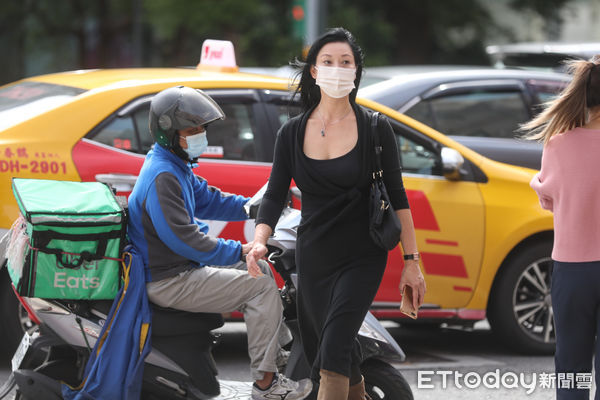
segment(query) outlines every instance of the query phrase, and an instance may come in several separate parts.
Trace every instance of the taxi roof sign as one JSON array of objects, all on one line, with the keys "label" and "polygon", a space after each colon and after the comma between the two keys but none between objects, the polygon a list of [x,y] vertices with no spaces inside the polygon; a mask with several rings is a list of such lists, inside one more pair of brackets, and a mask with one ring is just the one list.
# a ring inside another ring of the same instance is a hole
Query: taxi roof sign
[{"label": "taxi roof sign", "polygon": [[233,72],[237,72],[239,69],[236,63],[233,43],[230,41],[207,39],[203,42],[200,60],[199,64],[197,65],[197,69],[207,69]]}]

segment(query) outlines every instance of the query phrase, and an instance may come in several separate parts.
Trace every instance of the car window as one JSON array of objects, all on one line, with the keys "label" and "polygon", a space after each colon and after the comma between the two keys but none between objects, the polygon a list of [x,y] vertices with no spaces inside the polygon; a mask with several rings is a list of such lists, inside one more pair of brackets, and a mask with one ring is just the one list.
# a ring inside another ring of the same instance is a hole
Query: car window
[{"label": "car window", "polygon": [[92,139],[98,142],[121,149],[136,152],[140,152],[140,147],[136,133],[135,127],[132,118],[128,116],[124,117],[117,117],[104,126]]},{"label": "car window", "polygon": [[[215,122],[209,125],[207,129],[209,148],[207,152],[201,157],[220,158],[231,160],[257,161],[255,142],[255,123],[251,104],[219,104],[227,117],[224,120]],[[214,99],[219,103],[219,98]]]},{"label": "car window", "polygon": [[392,119],[389,119],[395,134],[401,166],[404,173],[441,176],[441,159],[439,155],[439,151],[434,150],[440,145],[429,138],[422,136],[422,134]]},{"label": "car window", "polygon": [[155,141],[150,133],[149,124],[149,107],[144,107],[135,111],[132,115],[138,134],[141,145],[141,153],[147,153]]},{"label": "car window", "polygon": [[448,135],[484,137],[513,138],[520,124],[530,119],[527,105],[519,91],[491,91],[479,90],[471,92],[447,95],[424,100],[408,110],[406,114]]},{"label": "car window", "polygon": [[0,89],[0,130],[2,130],[53,109],[69,101],[74,97],[85,92],[86,90],[68,86],[29,81],[26,81],[7,86]]},{"label": "car window", "polygon": [[280,126],[284,124],[287,120],[300,114],[302,110],[299,105],[291,104],[286,105],[277,105],[277,115],[279,120]]},{"label": "car window", "polygon": [[[258,161],[255,143],[256,123],[253,110],[253,103],[243,102],[235,102],[235,98],[215,95],[213,97],[222,108],[226,116],[225,120],[213,122],[208,128],[207,132],[209,147],[200,158],[208,158],[232,160]],[[143,154],[149,151],[154,142],[149,130],[149,122],[148,124],[150,102],[148,101],[124,115],[115,117],[86,136],[95,141],[121,149]]]},{"label": "car window", "polygon": [[554,99],[566,85],[568,82],[540,81],[528,81],[528,87],[534,95],[533,114],[535,115],[539,113],[543,108],[543,104],[548,102]]},{"label": "car window", "polygon": [[427,149],[425,146],[398,134],[396,136],[400,159],[403,172],[427,175],[438,175],[437,168],[439,157],[433,152]]},{"label": "car window", "polygon": [[539,100],[539,103],[545,103],[553,99],[557,96],[558,92],[559,91],[551,91],[541,90],[536,92],[536,94]]}]

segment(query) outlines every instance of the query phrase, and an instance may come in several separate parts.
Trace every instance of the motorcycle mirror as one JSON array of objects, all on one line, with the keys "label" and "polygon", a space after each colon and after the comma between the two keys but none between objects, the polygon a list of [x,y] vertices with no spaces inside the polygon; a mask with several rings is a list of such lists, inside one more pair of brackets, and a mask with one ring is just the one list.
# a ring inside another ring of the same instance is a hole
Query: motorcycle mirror
[{"label": "motorcycle mirror", "polygon": [[290,277],[294,286],[297,288],[298,286],[298,277],[296,273],[294,273],[290,275]]},{"label": "motorcycle mirror", "polygon": [[250,219],[256,219],[260,205],[263,197],[268,185],[268,180],[246,203],[244,206],[245,211]]},{"label": "motorcycle mirror", "polygon": [[291,194],[299,200],[301,200],[302,195],[300,189],[297,187],[295,186],[290,189]]}]

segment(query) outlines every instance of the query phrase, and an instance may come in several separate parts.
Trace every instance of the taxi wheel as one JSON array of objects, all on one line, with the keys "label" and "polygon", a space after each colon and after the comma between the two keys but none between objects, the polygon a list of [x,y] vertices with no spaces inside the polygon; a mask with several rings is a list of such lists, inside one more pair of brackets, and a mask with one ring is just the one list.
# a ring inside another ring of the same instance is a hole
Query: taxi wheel
[{"label": "taxi wheel", "polygon": [[552,249],[552,242],[539,242],[531,245],[510,258],[494,286],[488,308],[488,319],[494,333],[509,346],[520,352],[528,354],[553,354],[555,349],[555,333],[550,292],[551,287],[552,261],[550,257]]},{"label": "taxi wheel", "polygon": [[26,311],[19,302],[12,289],[6,268],[2,268],[0,275],[0,310],[3,321],[2,327],[0,329],[0,337],[2,341],[1,349],[3,353],[10,355],[14,353],[23,336],[24,332],[36,327],[29,318]]}]

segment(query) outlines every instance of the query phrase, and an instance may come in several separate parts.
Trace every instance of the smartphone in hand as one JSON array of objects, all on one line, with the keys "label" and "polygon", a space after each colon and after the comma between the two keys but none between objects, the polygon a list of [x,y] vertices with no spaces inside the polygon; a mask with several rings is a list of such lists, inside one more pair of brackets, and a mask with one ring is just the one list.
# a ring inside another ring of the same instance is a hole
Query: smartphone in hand
[{"label": "smartphone in hand", "polygon": [[412,298],[413,300],[413,292],[412,287],[407,285],[404,289],[402,294],[402,298],[400,307],[400,311],[404,314],[408,316],[413,319],[417,319],[417,312],[418,310],[413,307]]}]

